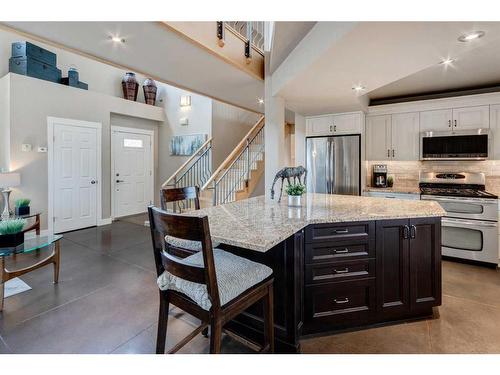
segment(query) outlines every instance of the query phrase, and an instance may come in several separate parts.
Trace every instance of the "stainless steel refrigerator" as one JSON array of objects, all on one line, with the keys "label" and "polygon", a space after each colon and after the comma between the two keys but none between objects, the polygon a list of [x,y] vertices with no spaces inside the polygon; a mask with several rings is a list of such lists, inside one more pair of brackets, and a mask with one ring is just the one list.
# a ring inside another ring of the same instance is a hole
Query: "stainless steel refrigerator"
[{"label": "stainless steel refrigerator", "polygon": [[360,171],[360,135],[347,135],[345,136],[317,137],[307,138],[306,143],[307,187],[307,192],[351,195],[360,195],[361,180]]}]

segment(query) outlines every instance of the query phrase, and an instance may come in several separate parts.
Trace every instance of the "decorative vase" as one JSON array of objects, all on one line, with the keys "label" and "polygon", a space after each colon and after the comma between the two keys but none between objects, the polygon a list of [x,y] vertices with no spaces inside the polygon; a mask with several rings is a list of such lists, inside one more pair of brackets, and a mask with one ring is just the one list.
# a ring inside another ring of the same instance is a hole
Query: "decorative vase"
[{"label": "decorative vase", "polygon": [[146,104],[153,105],[154,107],[156,100],[157,90],[157,86],[154,80],[150,78],[148,78],[144,81],[143,85],[143,89],[145,101]]},{"label": "decorative vase", "polygon": [[136,101],[137,99],[139,84],[136,78],[135,73],[129,72],[127,72],[123,78],[122,81],[122,86],[124,98],[128,100]]},{"label": "decorative vase", "polygon": [[288,206],[293,207],[300,207],[301,205],[301,196],[299,195],[288,195]]},{"label": "decorative vase", "polygon": [[15,212],[16,216],[29,215],[30,211],[30,206],[17,207],[16,205]]},{"label": "decorative vase", "polygon": [[24,232],[20,232],[15,234],[10,234],[0,235],[0,248],[11,248],[16,247],[20,245],[24,242]]}]

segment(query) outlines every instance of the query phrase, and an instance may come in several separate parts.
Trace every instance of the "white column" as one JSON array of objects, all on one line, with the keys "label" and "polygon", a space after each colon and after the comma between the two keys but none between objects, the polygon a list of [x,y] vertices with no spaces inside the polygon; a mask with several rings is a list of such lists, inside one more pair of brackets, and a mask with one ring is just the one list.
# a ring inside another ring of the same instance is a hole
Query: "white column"
[{"label": "white column", "polygon": [[295,166],[302,166],[306,167],[305,152],[305,144],[306,124],[305,117],[295,112]]},{"label": "white column", "polygon": [[[265,189],[265,193],[266,197],[270,197],[270,190],[275,175],[279,170],[285,166],[286,155],[285,154],[285,130],[284,126],[285,122],[285,102],[283,98],[279,97],[266,97],[265,104]],[[266,81],[266,87],[268,84]]]}]

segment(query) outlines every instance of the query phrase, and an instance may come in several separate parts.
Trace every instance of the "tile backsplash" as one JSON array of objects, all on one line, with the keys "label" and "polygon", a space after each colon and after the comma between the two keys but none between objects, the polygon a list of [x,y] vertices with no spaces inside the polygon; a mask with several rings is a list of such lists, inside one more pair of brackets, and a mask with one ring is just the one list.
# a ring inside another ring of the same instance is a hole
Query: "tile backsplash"
[{"label": "tile backsplash", "polygon": [[388,167],[388,175],[394,176],[394,186],[402,188],[418,188],[419,171],[440,172],[481,172],[486,174],[486,190],[500,196],[500,160],[488,160],[486,161],[369,161],[365,162],[367,170],[367,184],[371,186],[372,178],[372,169],[373,164],[386,164]]}]

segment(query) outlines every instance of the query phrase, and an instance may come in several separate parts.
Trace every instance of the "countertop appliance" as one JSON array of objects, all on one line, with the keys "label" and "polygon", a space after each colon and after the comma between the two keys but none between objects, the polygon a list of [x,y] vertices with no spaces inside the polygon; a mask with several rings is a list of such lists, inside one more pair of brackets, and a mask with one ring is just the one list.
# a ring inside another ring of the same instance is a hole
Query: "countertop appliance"
[{"label": "countertop appliance", "polygon": [[360,160],[361,140],[360,135],[346,135],[344,136],[314,137],[307,137],[306,143],[307,187],[307,191],[313,193],[322,193],[352,195],[360,195],[361,191],[361,167]]},{"label": "countertop appliance", "polygon": [[431,131],[422,132],[420,136],[420,160],[483,160],[488,158],[488,153],[490,138],[490,134],[488,129],[475,129],[473,130],[441,132]]},{"label": "countertop appliance", "polygon": [[485,191],[485,173],[421,172],[419,180],[422,200],[435,200],[446,210],[446,215],[442,220],[442,254],[446,256],[470,260],[497,266],[499,262],[498,233],[498,197]]},{"label": "countertop appliance", "polygon": [[386,188],[387,186],[387,165],[376,164],[378,165],[373,165],[373,172],[372,185],[373,187]]}]

